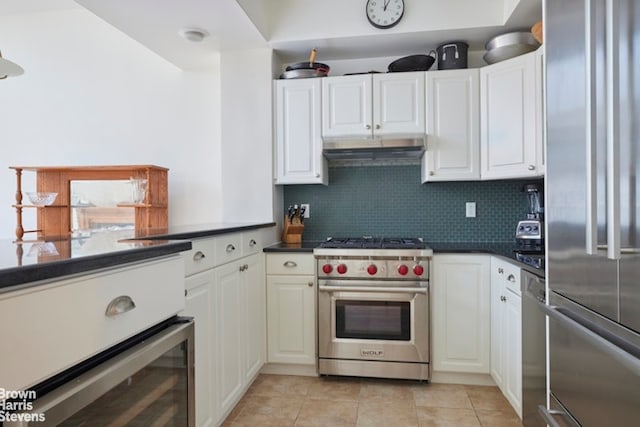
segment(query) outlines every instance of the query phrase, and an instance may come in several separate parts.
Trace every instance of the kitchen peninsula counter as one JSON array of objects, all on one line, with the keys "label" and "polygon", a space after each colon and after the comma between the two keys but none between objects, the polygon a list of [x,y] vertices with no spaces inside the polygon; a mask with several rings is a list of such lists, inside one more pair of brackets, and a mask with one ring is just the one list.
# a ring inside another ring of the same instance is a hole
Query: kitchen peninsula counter
[{"label": "kitchen peninsula counter", "polygon": [[26,240],[22,242],[8,239],[0,240],[0,293],[11,291],[16,287],[72,275],[88,273],[98,270],[156,258],[190,250],[192,246],[190,239],[211,236],[271,226],[275,223],[212,223],[171,227],[159,229],[104,231],[83,235],[38,239],[38,241]]}]

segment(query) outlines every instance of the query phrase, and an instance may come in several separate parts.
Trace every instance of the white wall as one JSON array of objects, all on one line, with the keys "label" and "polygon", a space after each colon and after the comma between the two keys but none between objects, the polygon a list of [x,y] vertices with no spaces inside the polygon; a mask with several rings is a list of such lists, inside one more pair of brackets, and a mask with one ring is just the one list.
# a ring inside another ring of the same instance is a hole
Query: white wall
[{"label": "white wall", "polygon": [[233,52],[225,51],[221,53],[222,106],[222,152],[223,220],[228,221],[271,221],[274,214],[272,155],[272,49],[253,49]]},{"label": "white wall", "polygon": [[[15,180],[9,165],[74,165],[153,164],[169,168],[169,216],[171,225],[191,224],[218,221],[222,218],[220,90],[220,72],[200,73],[184,72],[83,9],[0,16],[0,47],[5,57],[21,65],[26,70],[24,75],[0,81],[0,238],[14,237],[15,211],[9,206],[14,203]],[[25,192],[35,188],[25,175]]]}]

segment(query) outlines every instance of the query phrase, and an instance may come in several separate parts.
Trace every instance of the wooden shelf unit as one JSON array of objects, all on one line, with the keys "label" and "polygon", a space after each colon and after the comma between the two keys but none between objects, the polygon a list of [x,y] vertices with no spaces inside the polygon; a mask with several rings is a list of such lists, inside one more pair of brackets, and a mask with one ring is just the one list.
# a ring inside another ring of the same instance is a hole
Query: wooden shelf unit
[{"label": "wooden shelf unit", "polygon": [[[110,166],[9,166],[16,172],[16,202],[13,206],[16,210],[16,240],[21,240],[25,233],[37,232],[39,237],[68,235],[71,230],[71,181],[92,180],[126,180],[130,178],[147,179],[147,190],[144,203],[140,204],[124,204],[119,206],[135,208],[135,230],[141,230],[151,228],[168,228],[168,168],[151,165],[114,165]],[[53,204],[49,206],[36,206],[23,204],[22,187],[22,175],[23,171],[36,172],[36,192],[57,192],[58,196]],[[22,208],[33,207],[38,208],[37,219],[37,230],[24,231],[22,220]]]}]

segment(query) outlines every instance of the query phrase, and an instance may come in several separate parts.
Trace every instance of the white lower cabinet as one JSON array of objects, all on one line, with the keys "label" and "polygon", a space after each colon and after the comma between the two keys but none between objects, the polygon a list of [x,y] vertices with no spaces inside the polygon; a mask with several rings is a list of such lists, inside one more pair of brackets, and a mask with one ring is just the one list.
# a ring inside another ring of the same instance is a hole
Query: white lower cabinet
[{"label": "white lower cabinet", "polygon": [[244,326],[244,308],[241,281],[241,262],[234,262],[215,269],[214,285],[217,303],[215,309],[213,327],[215,331],[216,343],[216,350],[214,354],[215,376],[215,382],[217,389],[217,397],[220,413],[225,413],[232,408],[242,395],[244,379],[243,366]]},{"label": "white lower cabinet", "polygon": [[436,254],[433,259],[433,271],[431,283],[432,341],[433,372],[443,372],[486,374],[490,373],[490,255],[462,255]]},{"label": "white lower cabinet", "polygon": [[502,392],[520,417],[522,416],[522,373],[521,318],[520,269],[516,265],[496,257],[492,257],[491,266],[491,375]]},{"label": "white lower cabinet", "polygon": [[[264,255],[254,247],[257,243],[245,247],[231,243],[235,248],[235,258],[230,256],[221,265],[197,264],[186,272],[196,272],[186,278],[186,307],[182,314],[194,317],[196,330],[195,349],[196,379],[196,426],[220,425],[249,387],[264,363],[266,350],[266,340]],[[185,260],[204,260],[212,258],[211,250],[222,244],[226,248],[228,239],[241,241],[243,235],[227,235],[199,240],[192,251],[185,253]]]},{"label": "white lower cabinet", "polygon": [[186,304],[185,309],[181,314],[185,316],[192,316],[195,320],[195,360],[196,370],[195,393],[196,426],[212,426],[217,418],[217,414],[213,402],[215,401],[213,384],[212,347],[214,338],[212,326],[214,322],[215,293],[213,287],[214,275],[211,270],[191,276],[186,279]]},{"label": "white lower cabinet", "polygon": [[315,365],[316,361],[316,340],[315,279],[313,259],[313,254],[295,254],[267,254],[267,346],[268,350],[267,361],[271,363]]}]

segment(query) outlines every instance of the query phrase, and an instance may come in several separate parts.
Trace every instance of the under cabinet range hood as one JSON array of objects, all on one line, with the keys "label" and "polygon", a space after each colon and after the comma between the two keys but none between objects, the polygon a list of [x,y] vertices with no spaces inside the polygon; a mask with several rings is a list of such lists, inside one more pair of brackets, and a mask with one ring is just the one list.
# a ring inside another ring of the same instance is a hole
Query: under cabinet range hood
[{"label": "under cabinet range hood", "polygon": [[323,143],[323,152],[326,158],[331,159],[387,159],[420,158],[423,154],[426,147],[426,138],[423,136],[412,138],[382,139],[325,139]]}]

